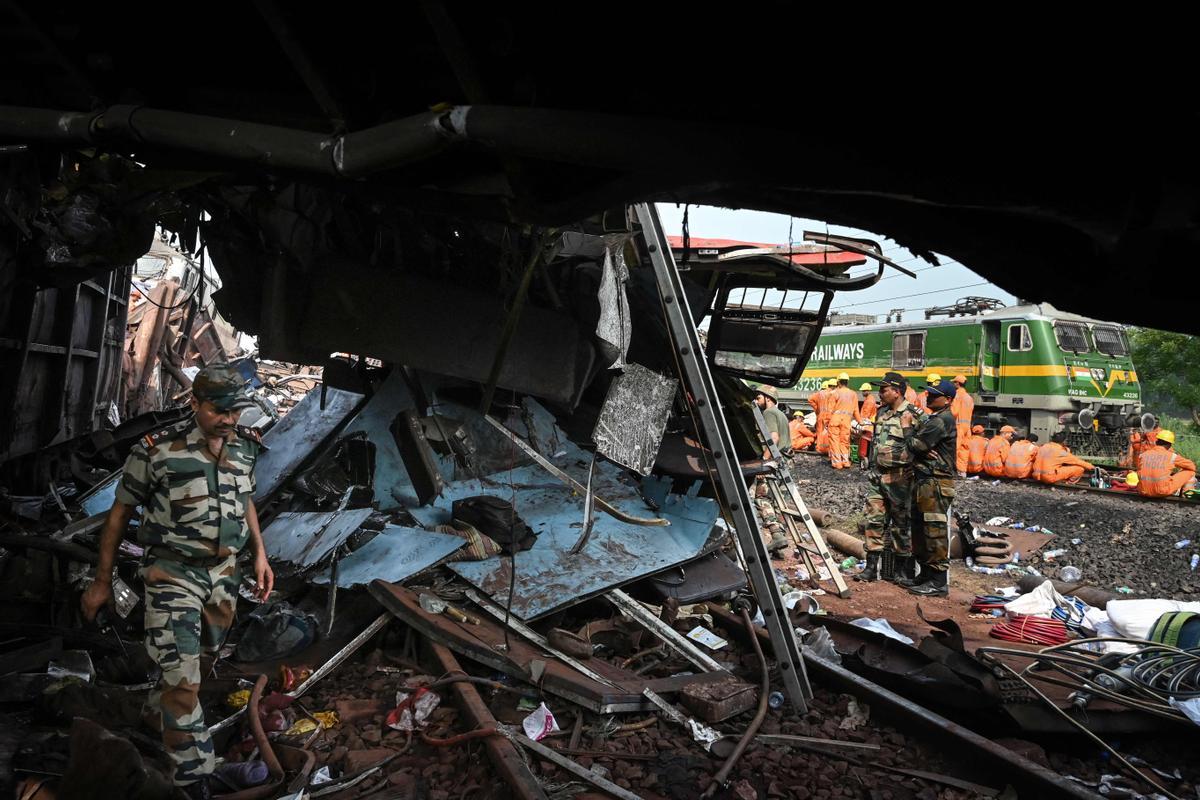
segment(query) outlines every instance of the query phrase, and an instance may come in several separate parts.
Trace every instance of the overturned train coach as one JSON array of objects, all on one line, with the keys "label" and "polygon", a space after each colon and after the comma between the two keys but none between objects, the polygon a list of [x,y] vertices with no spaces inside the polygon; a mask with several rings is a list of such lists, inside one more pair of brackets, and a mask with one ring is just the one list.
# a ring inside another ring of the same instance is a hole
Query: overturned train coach
[{"label": "overturned train coach", "polygon": [[966,316],[880,324],[834,325],[825,328],[799,381],[780,395],[794,403],[803,403],[821,382],[847,371],[855,388],[863,381],[877,380],[890,369],[905,375],[919,391],[929,372],[948,378],[960,374],[967,377],[967,388],[976,400],[974,421],[992,433],[1006,423],[1032,432],[1045,442],[1051,434],[1065,430],[1070,446],[1079,454],[1101,459],[1118,458],[1127,445],[1129,429],[1143,426],[1141,392],[1125,333],[1120,326],[1060,311],[1047,304],[1031,304],[969,311]]}]

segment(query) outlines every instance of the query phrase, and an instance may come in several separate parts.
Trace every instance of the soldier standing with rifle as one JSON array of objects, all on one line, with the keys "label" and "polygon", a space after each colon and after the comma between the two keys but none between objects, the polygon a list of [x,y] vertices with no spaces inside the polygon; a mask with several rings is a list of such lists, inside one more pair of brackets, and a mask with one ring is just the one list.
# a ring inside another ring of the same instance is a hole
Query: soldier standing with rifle
[{"label": "soldier standing with rifle", "polygon": [[952,381],[943,380],[926,388],[929,416],[906,440],[905,445],[914,456],[915,496],[914,535],[917,553],[921,561],[920,580],[908,575],[895,582],[907,587],[910,593],[926,596],[946,596],[948,592],[948,522],[951,503],[955,495],[957,428],[951,404],[957,390]]},{"label": "soldier standing with rifle", "polygon": [[855,579],[861,581],[874,581],[880,579],[880,559],[885,546],[884,530],[891,532],[891,547],[898,559],[896,575],[909,574],[915,576],[909,527],[913,493],[913,451],[905,445],[926,415],[905,399],[907,380],[897,372],[888,372],[876,385],[880,387],[881,406],[876,415],[874,435],[868,457],[862,463],[864,469],[868,469],[872,489],[867,498],[865,532],[866,567]]}]

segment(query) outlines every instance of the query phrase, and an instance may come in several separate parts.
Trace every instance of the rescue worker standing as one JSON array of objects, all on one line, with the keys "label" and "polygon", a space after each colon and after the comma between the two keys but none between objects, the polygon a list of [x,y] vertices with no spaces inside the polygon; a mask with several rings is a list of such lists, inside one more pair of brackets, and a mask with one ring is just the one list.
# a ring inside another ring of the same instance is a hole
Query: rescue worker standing
[{"label": "rescue worker standing", "polygon": [[1139,462],[1140,455],[1156,445],[1161,426],[1156,423],[1154,427],[1148,431],[1137,429],[1132,430],[1129,435],[1129,446],[1126,457],[1122,461],[1122,466],[1128,466],[1136,469]]},{"label": "rescue worker standing", "polygon": [[803,411],[798,410],[794,412],[793,417],[789,424],[789,428],[791,440],[791,444],[793,451],[799,451],[806,450],[814,444],[815,440],[815,433],[808,428],[803,419],[805,415]]},{"label": "rescue worker standing", "polygon": [[835,383],[831,380],[827,380],[823,385],[820,395],[819,409],[817,419],[817,428],[816,451],[823,454],[830,453],[830,423],[832,415],[832,387]]},{"label": "rescue worker standing", "polygon": [[1038,481],[1049,484],[1064,482],[1077,482],[1082,475],[1095,469],[1094,465],[1072,454],[1070,450],[1065,444],[1066,434],[1061,431],[1052,435],[1050,442],[1039,448],[1032,475]]},{"label": "rescue worker standing", "polygon": [[874,421],[878,409],[878,405],[870,383],[864,383],[859,387],[863,394],[863,398],[857,419],[860,423],[859,438],[859,460],[865,462],[873,435]]},{"label": "rescue worker standing", "polygon": [[831,391],[829,403],[830,409],[830,464],[835,469],[851,469],[850,444],[852,423],[859,415],[858,397],[856,393],[848,387],[849,373],[843,372],[838,375],[838,385]]},{"label": "rescue worker standing", "polygon": [[1005,467],[1015,430],[1011,425],[1004,425],[1000,429],[997,436],[993,437],[988,443],[985,452],[983,468],[987,475],[998,478],[1005,476]]},{"label": "rescue worker standing", "polygon": [[1036,444],[1037,436],[1030,434],[1022,434],[1018,439],[1012,443],[1005,461],[1004,476],[1011,479],[1024,479],[1031,476],[1038,453],[1039,448]]},{"label": "rescue worker standing", "polygon": [[956,392],[951,404],[951,411],[956,422],[957,449],[956,454],[956,470],[959,477],[966,477],[970,456],[970,432],[974,409],[974,400],[965,387],[967,379],[964,375],[960,374],[953,377],[953,382],[956,387]]},{"label": "rescue worker standing", "polygon": [[146,650],[162,671],[158,687],[149,697],[151,711],[161,713],[163,745],[174,766],[173,783],[190,798],[211,797],[208,781],[214,767],[213,747],[198,696],[201,680],[200,652],[217,653],[233,619],[240,581],[236,558],[248,543],[252,545],[257,598],[267,599],[275,581],[267,560],[254,502],[254,466],[261,447],[256,433],[235,426],[241,409],[251,404],[238,374],[222,364],[203,368],[192,383],[193,418],[146,437],[131,450],[101,535],[96,578],[80,599],[84,616],[90,620],[112,599],[111,578],[115,555],[135,507],[143,509],[138,539],[146,549],[140,575],[145,585]]},{"label": "rescue worker standing", "polygon": [[986,429],[981,425],[976,425],[971,428],[971,434],[968,445],[969,451],[967,472],[973,475],[983,472],[985,453],[989,440],[983,435]]},{"label": "rescue worker standing", "polygon": [[910,521],[913,487],[913,452],[905,445],[908,439],[924,419],[924,414],[905,399],[907,381],[898,372],[887,372],[879,383],[882,406],[876,415],[875,434],[867,461],[868,479],[872,487],[867,497],[864,523],[866,566],[855,580],[874,581],[880,578],[880,558],[885,545],[885,530],[890,532],[890,546],[902,566],[912,561],[912,541],[910,533]]},{"label": "rescue worker standing", "polygon": [[1158,430],[1155,446],[1143,451],[1139,457],[1137,473],[1139,481],[1137,487],[1140,494],[1153,497],[1163,497],[1178,494],[1183,491],[1194,487],[1197,468],[1194,462],[1181,456],[1173,450],[1175,435],[1171,430]]},{"label": "rescue worker standing", "polygon": [[910,593],[926,596],[946,596],[948,592],[949,553],[948,522],[951,504],[955,496],[954,488],[957,428],[956,421],[950,408],[956,389],[952,382],[944,380],[927,387],[926,394],[930,415],[906,440],[905,445],[914,455],[913,467],[915,484],[914,551],[921,564],[920,581],[915,580],[914,558],[907,559],[896,582],[907,587]]}]

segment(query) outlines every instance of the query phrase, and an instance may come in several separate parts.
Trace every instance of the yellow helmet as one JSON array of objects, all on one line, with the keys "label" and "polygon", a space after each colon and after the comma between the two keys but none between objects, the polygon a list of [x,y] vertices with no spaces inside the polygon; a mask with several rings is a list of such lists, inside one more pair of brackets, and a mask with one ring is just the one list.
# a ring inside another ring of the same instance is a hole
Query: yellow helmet
[{"label": "yellow helmet", "polygon": [[927,383],[932,384],[939,383],[942,379],[940,375],[935,373],[930,373],[927,377]]},{"label": "yellow helmet", "polygon": [[868,381],[860,386],[860,391],[868,392],[872,390],[872,386]]},{"label": "yellow helmet", "polygon": [[1127,474],[1125,478],[1125,482],[1127,486],[1134,487],[1138,486],[1139,482],[1139,477],[1136,471],[1132,471]]},{"label": "yellow helmet", "polygon": [[1169,442],[1170,444],[1174,445],[1175,441],[1175,435],[1171,430],[1161,429],[1157,435],[1157,440]]},{"label": "yellow helmet", "polygon": [[839,381],[848,381],[850,377],[848,373],[843,371],[838,374],[837,379]]},{"label": "yellow helmet", "polygon": [[828,379],[821,385],[826,389],[831,388],[836,385],[836,381],[833,379]]}]

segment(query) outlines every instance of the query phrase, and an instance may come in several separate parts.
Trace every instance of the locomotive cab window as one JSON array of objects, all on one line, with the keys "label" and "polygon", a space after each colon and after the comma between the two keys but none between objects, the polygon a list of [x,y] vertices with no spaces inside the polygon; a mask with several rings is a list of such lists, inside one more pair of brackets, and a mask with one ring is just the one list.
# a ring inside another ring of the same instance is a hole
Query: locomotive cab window
[{"label": "locomotive cab window", "polygon": [[1128,346],[1123,332],[1118,327],[1097,325],[1092,328],[1097,351],[1110,356],[1124,356],[1129,354]]},{"label": "locomotive cab window", "polygon": [[1024,324],[1012,324],[1008,330],[1008,350],[1014,352],[1027,351],[1032,350],[1033,345],[1032,340],[1028,326]]},{"label": "locomotive cab window", "polygon": [[1055,337],[1060,350],[1076,353],[1085,353],[1090,350],[1086,326],[1080,323],[1058,321],[1054,325]]},{"label": "locomotive cab window", "polygon": [[924,367],[925,361],[925,332],[919,332],[911,333],[893,333],[892,352],[892,368],[897,369],[919,369]]}]

